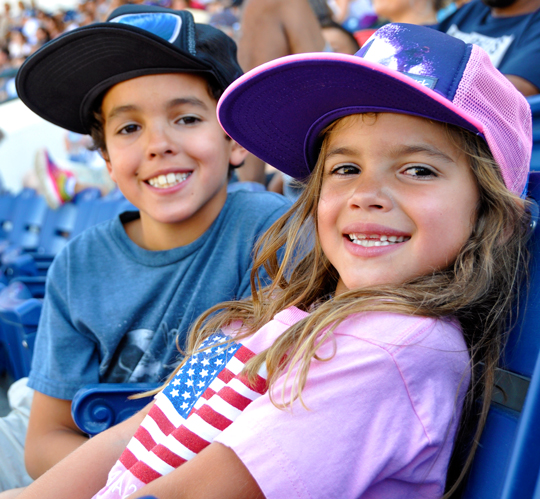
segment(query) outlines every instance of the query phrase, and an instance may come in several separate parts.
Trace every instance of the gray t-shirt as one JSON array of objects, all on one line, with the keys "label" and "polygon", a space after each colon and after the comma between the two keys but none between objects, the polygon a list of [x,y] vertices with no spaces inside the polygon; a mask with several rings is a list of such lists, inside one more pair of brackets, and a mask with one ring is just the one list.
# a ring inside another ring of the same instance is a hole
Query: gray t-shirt
[{"label": "gray t-shirt", "polygon": [[53,397],[70,400],[80,387],[88,383],[162,381],[168,376],[180,359],[176,338],[182,348],[188,328],[198,316],[210,307],[223,301],[245,297],[250,294],[250,277],[254,242],[291,205],[286,199],[274,193],[238,191],[230,194],[219,216],[202,236],[189,245],[166,251],[148,251],[136,245],[128,238],[122,224],[139,216],[138,212],[128,212],[115,219],[90,228],[72,241],[58,254],[49,271],[45,298],[37,335],[28,385],[40,392]]}]

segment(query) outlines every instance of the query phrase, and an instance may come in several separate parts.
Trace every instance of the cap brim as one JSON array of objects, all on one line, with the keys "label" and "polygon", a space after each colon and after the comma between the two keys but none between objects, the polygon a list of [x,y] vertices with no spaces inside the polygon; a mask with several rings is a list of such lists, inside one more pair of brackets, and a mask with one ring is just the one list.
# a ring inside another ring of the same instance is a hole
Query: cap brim
[{"label": "cap brim", "polygon": [[103,92],[118,82],[144,75],[175,72],[213,73],[210,67],[187,53],[183,53],[170,47],[167,41],[137,27],[110,22],[95,24],[69,32],[50,42],[26,60],[20,69],[16,79],[18,95],[29,108],[45,119],[64,128],[80,133],[89,133],[88,112],[94,100]]},{"label": "cap brim", "polygon": [[322,53],[309,53],[284,57],[263,65],[245,74],[228,87],[218,104],[218,114],[221,125],[230,136],[249,151],[271,165],[296,178],[306,178],[316,164],[320,145],[319,133],[330,123],[342,116],[364,112],[390,112],[408,114],[456,125],[479,134],[483,134],[483,126],[476,120],[466,115],[440,94],[421,85],[411,78],[379,64],[367,61],[360,57],[342,54]]}]

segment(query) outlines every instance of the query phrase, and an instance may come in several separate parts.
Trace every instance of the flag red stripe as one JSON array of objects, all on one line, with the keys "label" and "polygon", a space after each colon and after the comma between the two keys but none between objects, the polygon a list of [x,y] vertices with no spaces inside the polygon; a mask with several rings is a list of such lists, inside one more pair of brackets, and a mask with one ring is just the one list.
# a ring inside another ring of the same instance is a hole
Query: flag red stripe
[{"label": "flag red stripe", "polygon": [[140,461],[134,465],[130,470],[133,475],[144,483],[147,484],[156,479],[163,476],[145,463]]},{"label": "flag red stripe", "polygon": [[235,377],[234,373],[225,367],[219,374],[218,372],[217,378],[224,382],[225,384]]},{"label": "flag red stripe", "polygon": [[157,405],[158,404],[154,404],[150,411],[148,415],[154,420],[162,432],[166,435],[170,434],[176,427],[171,423],[167,417]]},{"label": "flag red stripe", "polygon": [[250,350],[242,345],[235,354],[234,356],[245,364],[248,360],[254,357],[256,355]]},{"label": "flag red stripe", "polygon": [[196,411],[198,416],[206,422],[212,426],[222,431],[228,427],[232,423],[229,419],[218,413],[209,406],[205,404],[201,408]]},{"label": "flag red stripe", "polygon": [[139,427],[134,435],[135,438],[144,446],[146,450],[150,450],[155,447],[156,443],[148,431],[144,427],[140,426]]},{"label": "flag red stripe", "polygon": [[204,439],[184,426],[181,426],[173,432],[172,436],[187,448],[193,452],[198,453],[210,444]]},{"label": "flag red stripe", "polygon": [[253,391],[261,395],[267,392],[267,381],[263,378],[261,376],[257,375],[253,383],[250,383],[249,379],[245,375],[241,374],[236,378]]},{"label": "flag red stripe", "polygon": [[230,387],[227,386],[220,390],[218,395],[224,400],[232,406],[241,411],[243,411],[252,401],[252,400],[240,394],[234,390]]},{"label": "flag red stripe", "polygon": [[205,399],[206,400],[208,400],[216,393],[215,390],[211,389],[212,388],[207,388],[201,397]]},{"label": "flag red stripe", "polygon": [[162,460],[172,467],[177,468],[182,464],[187,461],[173,452],[162,444],[159,444],[152,452]]},{"label": "flag red stripe", "polygon": [[128,449],[126,448],[123,452],[119,460],[124,466],[127,469],[131,468],[137,461],[137,459],[133,453]]}]

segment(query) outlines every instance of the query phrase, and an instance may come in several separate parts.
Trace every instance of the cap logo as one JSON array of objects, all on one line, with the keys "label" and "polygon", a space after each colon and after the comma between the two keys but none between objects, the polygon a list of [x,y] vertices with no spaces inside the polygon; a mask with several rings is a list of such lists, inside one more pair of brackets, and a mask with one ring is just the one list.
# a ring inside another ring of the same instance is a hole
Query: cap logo
[{"label": "cap logo", "polygon": [[[376,62],[410,77],[424,86],[433,89],[439,79],[433,76],[434,70],[430,47],[423,44],[414,39],[403,37],[397,37],[394,33],[382,32],[380,30],[374,34],[357,55],[371,62]],[[387,31],[400,31],[403,29],[398,26],[392,26],[393,30],[388,29]]]},{"label": "cap logo", "polygon": [[406,72],[401,73],[411,78],[422,85],[423,86],[432,89],[434,89],[435,86],[438,80],[439,79],[434,77],[428,76],[423,76],[410,73]]},{"label": "cap logo", "polygon": [[178,37],[180,33],[182,25],[182,21],[181,17],[171,13],[163,12],[153,12],[149,13],[125,14],[108,21],[133,26],[149,32],[165,40],[172,44]]}]

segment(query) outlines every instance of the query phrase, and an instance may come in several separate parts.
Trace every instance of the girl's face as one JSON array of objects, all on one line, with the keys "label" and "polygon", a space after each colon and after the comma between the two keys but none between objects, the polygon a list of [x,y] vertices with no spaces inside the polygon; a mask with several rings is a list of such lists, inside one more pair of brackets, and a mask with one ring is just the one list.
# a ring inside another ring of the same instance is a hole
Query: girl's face
[{"label": "girl's face", "polygon": [[440,125],[421,118],[399,114],[384,113],[377,116],[351,116],[338,125],[329,138],[323,165],[324,169],[318,211],[318,230],[322,249],[340,275],[335,294],[364,287],[388,284],[401,284],[408,280],[450,266],[473,230],[479,198],[477,186],[466,156],[450,142],[446,130]]}]

